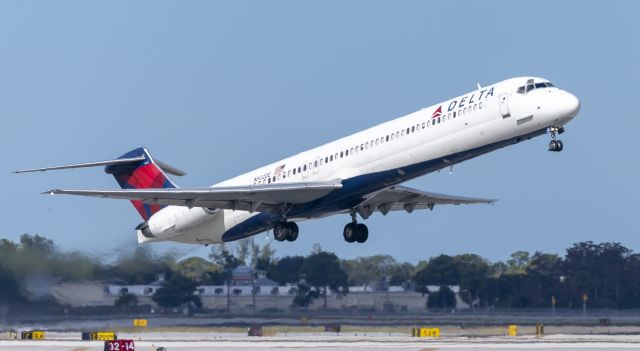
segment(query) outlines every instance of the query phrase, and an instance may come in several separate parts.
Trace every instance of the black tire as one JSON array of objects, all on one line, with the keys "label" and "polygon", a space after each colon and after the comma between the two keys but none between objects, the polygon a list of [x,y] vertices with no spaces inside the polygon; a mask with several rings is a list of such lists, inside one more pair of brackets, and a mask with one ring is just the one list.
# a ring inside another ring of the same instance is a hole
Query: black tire
[{"label": "black tire", "polygon": [[281,242],[285,240],[286,240],[289,231],[284,222],[278,222],[274,227],[273,231],[274,239]]},{"label": "black tire", "polygon": [[298,225],[294,222],[287,222],[288,236],[287,234],[286,240],[292,242],[296,240],[298,236],[299,232]]},{"label": "black tire", "polygon": [[296,233],[296,236],[299,232],[299,228],[298,225],[294,222],[286,222],[289,224],[287,224],[289,228],[291,231]]},{"label": "black tire", "polygon": [[296,240],[298,236],[298,233],[293,231],[290,231],[287,236],[286,239],[287,241],[292,242]]},{"label": "black tire", "polygon": [[563,150],[563,142],[559,140],[558,139],[556,146],[557,144],[557,151],[559,152]]},{"label": "black tire", "polygon": [[343,234],[344,240],[349,243],[353,243],[356,239],[358,236],[357,225],[354,223],[349,223],[344,227]]},{"label": "black tire", "polygon": [[359,243],[363,243],[367,241],[368,237],[368,228],[365,224],[359,223],[361,224],[357,224],[358,234],[359,234],[356,240]]},{"label": "black tire", "polygon": [[557,144],[555,140],[551,140],[549,144],[549,146],[548,150],[552,152],[556,152],[557,150]]}]

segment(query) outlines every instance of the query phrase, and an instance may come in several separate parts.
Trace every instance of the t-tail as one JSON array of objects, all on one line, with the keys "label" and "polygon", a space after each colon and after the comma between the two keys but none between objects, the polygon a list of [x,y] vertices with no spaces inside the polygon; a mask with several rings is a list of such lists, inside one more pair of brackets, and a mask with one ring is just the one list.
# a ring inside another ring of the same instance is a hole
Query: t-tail
[{"label": "t-tail", "polygon": [[[19,173],[89,167],[101,166],[105,166],[105,172],[113,175],[122,189],[179,188],[166,174],[167,173],[178,176],[187,174],[178,169],[158,160],[154,160],[145,148],[140,147],[126,153],[114,160],[85,163],[15,171]],[[131,202],[145,222],[153,215],[167,205],[148,204],[144,204],[139,200],[131,200]]]},{"label": "t-tail", "polygon": [[[164,173],[163,169],[170,171],[177,171],[176,169],[153,159],[145,148],[140,147],[124,154],[117,159],[120,160],[133,160],[129,162],[117,164],[112,164],[105,167],[105,172],[113,175],[121,188],[126,189],[170,188],[175,188],[179,187]],[[131,200],[131,202],[144,220],[147,221],[151,216],[159,211],[167,205],[148,204],[144,204],[139,200]],[[181,175],[185,173],[180,171]]]}]

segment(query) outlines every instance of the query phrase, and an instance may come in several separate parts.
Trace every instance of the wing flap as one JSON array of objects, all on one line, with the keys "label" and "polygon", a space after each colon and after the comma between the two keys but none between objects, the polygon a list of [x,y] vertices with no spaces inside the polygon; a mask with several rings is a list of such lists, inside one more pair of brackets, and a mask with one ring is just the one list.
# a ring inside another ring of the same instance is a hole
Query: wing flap
[{"label": "wing flap", "polygon": [[432,209],[437,205],[483,204],[492,204],[496,202],[496,199],[491,199],[467,197],[447,195],[438,193],[427,192],[403,186],[393,186],[374,193],[370,194],[356,209],[361,216],[366,219],[372,214],[377,211],[386,214],[391,211],[403,211],[411,212],[415,210],[426,209]]}]

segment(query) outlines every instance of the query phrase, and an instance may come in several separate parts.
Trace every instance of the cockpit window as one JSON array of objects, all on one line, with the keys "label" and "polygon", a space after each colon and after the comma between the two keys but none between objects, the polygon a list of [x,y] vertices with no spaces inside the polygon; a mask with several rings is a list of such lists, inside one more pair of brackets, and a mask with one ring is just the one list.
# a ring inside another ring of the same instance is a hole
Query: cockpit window
[{"label": "cockpit window", "polygon": [[547,82],[543,82],[539,83],[535,83],[537,84],[530,83],[525,86],[521,86],[517,88],[517,93],[522,94],[528,93],[530,91],[537,89],[549,87],[554,87],[553,83]]}]

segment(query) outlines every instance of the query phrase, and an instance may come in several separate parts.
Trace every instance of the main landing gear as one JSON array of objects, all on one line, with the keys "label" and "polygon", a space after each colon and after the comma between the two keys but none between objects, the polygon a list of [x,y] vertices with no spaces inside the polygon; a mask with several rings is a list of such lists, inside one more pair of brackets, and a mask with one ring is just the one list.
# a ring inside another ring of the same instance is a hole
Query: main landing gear
[{"label": "main landing gear", "polygon": [[356,219],[355,212],[351,213],[352,218],[352,222],[347,224],[344,228],[343,233],[344,240],[349,243],[357,242],[362,243],[366,242],[368,238],[368,228],[365,224],[357,223]]},{"label": "main landing gear", "polygon": [[551,134],[552,140],[550,141],[548,150],[552,152],[559,152],[563,150],[563,144],[561,140],[557,140],[557,135],[562,134],[564,131],[564,127],[549,127],[549,133]]},{"label": "main landing gear", "polygon": [[275,240],[282,242],[286,240],[292,242],[297,239],[299,232],[299,228],[295,222],[282,221],[277,223],[274,227],[273,232]]}]

